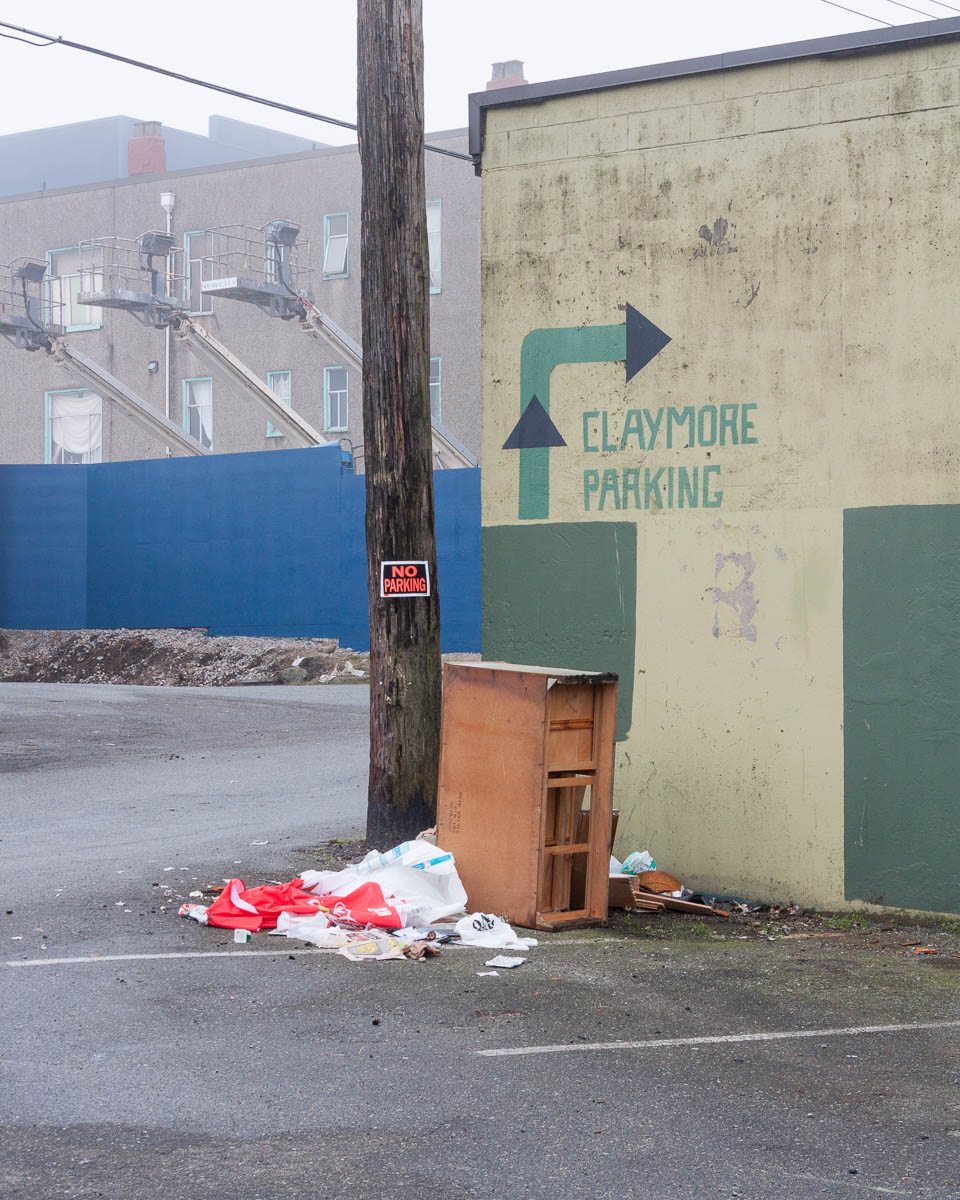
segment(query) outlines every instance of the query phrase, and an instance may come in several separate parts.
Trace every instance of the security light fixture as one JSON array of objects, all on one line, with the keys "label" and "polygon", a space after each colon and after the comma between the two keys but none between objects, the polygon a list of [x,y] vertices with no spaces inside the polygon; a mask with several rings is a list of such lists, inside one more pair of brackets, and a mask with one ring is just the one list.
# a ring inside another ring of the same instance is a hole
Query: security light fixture
[{"label": "security light fixture", "polygon": [[150,360],[147,365],[147,369],[148,373],[152,375],[156,374],[159,370],[159,362],[156,360]]},{"label": "security light fixture", "polygon": [[296,242],[300,232],[300,225],[284,220],[278,220],[270,223],[267,229],[267,240],[281,246],[293,246]]},{"label": "security light fixture", "polygon": [[155,231],[150,231],[141,235],[139,239],[140,252],[152,256],[167,257],[174,243],[174,238],[171,234]]},{"label": "security light fixture", "polygon": [[39,283],[43,278],[47,269],[46,263],[37,261],[29,260],[18,266],[16,272],[18,278],[30,283]]}]

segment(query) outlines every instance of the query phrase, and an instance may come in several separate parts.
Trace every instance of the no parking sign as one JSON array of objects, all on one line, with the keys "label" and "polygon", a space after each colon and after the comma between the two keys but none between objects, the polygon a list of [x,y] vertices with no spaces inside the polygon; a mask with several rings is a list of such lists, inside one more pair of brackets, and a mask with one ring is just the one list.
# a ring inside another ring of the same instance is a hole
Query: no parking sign
[{"label": "no parking sign", "polygon": [[429,574],[428,563],[424,560],[407,560],[405,561],[386,561],[381,563],[380,580],[380,597],[391,598],[430,595]]}]

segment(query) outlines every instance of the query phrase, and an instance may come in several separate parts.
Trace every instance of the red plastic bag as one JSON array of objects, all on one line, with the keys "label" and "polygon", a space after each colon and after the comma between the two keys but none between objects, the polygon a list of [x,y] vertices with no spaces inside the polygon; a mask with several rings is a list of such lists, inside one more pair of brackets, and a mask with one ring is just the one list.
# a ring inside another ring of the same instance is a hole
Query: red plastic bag
[{"label": "red plastic bag", "polygon": [[390,930],[402,928],[405,923],[398,911],[385,897],[381,887],[373,882],[365,882],[348,894],[343,896],[329,894],[316,898],[322,911],[328,912],[332,920],[338,923],[362,927],[372,926]]},{"label": "red plastic bag", "polygon": [[247,891],[241,879],[231,879],[217,898],[206,911],[206,923],[211,926],[233,929],[246,929],[252,932],[276,927],[278,914],[284,911],[300,915],[317,913],[322,905],[319,899],[300,889],[301,879],[297,878],[286,884],[261,886]]}]

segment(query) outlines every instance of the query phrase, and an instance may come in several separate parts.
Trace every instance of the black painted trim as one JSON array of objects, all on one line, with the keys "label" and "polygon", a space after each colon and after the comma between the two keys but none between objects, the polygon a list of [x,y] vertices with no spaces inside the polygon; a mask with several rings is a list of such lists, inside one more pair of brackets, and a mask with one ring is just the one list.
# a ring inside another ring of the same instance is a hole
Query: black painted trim
[{"label": "black painted trim", "polygon": [[738,51],[691,59],[474,93],[468,96],[469,126],[469,151],[474,161],[476,173],[480,175],[487,108],[536,102],[548,99],[610,89],[644,82],[689,76],[755,65],[784,62],[805,58],[836,56],[900,48],[960,37],[960,16]]}]

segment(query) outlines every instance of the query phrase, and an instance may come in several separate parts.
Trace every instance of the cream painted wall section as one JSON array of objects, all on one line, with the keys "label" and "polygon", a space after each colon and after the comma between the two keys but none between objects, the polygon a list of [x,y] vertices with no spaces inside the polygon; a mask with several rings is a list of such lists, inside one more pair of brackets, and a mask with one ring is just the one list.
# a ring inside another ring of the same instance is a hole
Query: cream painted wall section
[{"label": "cream painted wall section", "polygon": [[[550,378],[550,414],[568,445],[550,451],[550,521],[636,520],[638,526],[637,677],[632,732],[617,750],[623,848],[644,846],[693,886],[840,905],[843,895],[842,511],[845,507],[957,502],[955,313],[960,309],[958,80],[960,42],[909,51],[777,64],[488,111],[483,183],[483,524],[517,525],[519,453],[500,449],[530,397],[520,395],[522,338],[533,329],[621,323],[628,302],[671,336],[672,342],[627,385],[622,363],[561,365]],[[694,438],[676,420],[668,447],[669,410],[695,409]],[[696,469],[698,504],[679,507],[681,467],[690,486]]]}]

